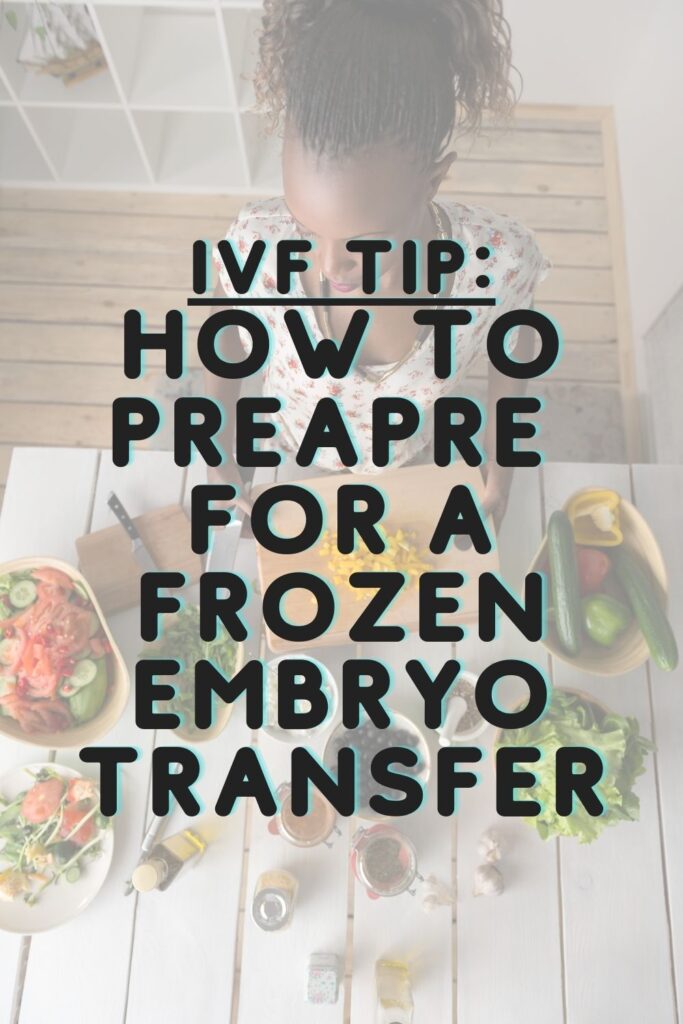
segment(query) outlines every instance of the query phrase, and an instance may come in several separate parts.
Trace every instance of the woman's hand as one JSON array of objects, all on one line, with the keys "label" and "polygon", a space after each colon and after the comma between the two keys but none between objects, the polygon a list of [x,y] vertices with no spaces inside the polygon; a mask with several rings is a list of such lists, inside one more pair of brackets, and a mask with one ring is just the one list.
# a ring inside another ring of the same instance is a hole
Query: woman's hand
[{"label": "woman's hand", "polygon": [[482,504],[482,509],[485,514],[492,516],[496,532],[499,531],[506,512],[513,475],[512,469],[502,467],[494,463],[488,463],[483,468],[485,487]]}]

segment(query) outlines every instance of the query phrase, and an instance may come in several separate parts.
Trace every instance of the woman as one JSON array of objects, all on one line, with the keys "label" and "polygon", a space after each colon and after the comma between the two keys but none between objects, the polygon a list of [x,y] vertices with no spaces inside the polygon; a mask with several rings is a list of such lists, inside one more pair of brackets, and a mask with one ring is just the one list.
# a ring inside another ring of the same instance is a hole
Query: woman
[{"label": "woman", "polygon": [[[246,206],[228,234],[243,253],[260,237],[273,245],[279,240],[303,237],[314,242],[310,269],[301,275],[296,293],[324,297],[321,306],[304,310],[311,338],[343,337],[354,309],[324,304],[324,298],[355,298],[362,309],[361,255],[347,251],[348,240],[383,237],[398,243],[381,261],[380,296],[402,295],[402,241],[452,238],[463,243],[471,258],[448,282],[444,295],[497,298],[497,307],[477,309],[474,323],[457,334],[457,384],[484,347],[492,320],[508,309],[531,307],[534,289],[548,267],[529,230],[495,212],[436,197],[456,155],[446,150],[454,134],[478,130],[485,109],[505,115],[513,105],[509,27],[502,14],[502,0],[266,0],[256,87],[262,104],[284,129],[283,164],[284,198]],[[356,471],[370,471],[370,414],[373,398],[392,395],[411,398],[422,410],[424,427],[419,437],[396,447],[394,466],[427,459],[428,418],[435,399],[453,391],[453,381],[435,380],[430,330],[416,327],[411,308],[376,308],[358,362],[347,378],[310,381],[304,374],[283,320],[282,307],[265,311],[275,348],[264,374],[264,393],[284,399],[277,447],[295,451],[318,399],[331,395],[338,401],[363,453]],[[511,476],[491,459],[485,467],[485,508],[498,525],[506,508]],[[238,384],[211,379],[208,387],[227,412],[223,451],[232,452],[232,409],[238,396]],[[520,386],[490,370],[488,408]],[[252,296],[277,298],[273,266],[261,275]],[[231,457],[213,478],[240,482],[240,471]],[[219,260],[220,295],[235,295]],[[316,462],[321,470],[342,468],[332,453]],[[224,340],[224,355],[241,343],[237,331]],[[523,332],[519,344],[531,350],[533,339]],[[486,449],[495,452],[492,428],[486,437]]]}]

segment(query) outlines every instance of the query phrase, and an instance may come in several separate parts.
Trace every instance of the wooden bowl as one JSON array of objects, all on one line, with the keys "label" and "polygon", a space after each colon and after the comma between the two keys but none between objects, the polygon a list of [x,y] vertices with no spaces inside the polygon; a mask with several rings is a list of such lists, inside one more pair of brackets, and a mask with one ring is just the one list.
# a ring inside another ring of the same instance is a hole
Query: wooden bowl
[{"label": "wooden bowl", "polygon": [[93,590],[78,569],[60,560],[48,557],[27,557],[0,564],[0,576],[11,572],[37,569],[42,567],[58,569],[83,587],[101,624],[104,633],[111,647],[108,669],[110,673],[109,690],[106,701],[99,713],[93,719],[68,729],[56,732],[25,733],[17,721],[5,715],[0,716],[0,734],[25,743],[58,749],[75,748],[91,745],[108,733],[120,718],[127,702],[130,690],[129,673]]},{"label": "wooden bowl", "polygon": [[[634,618],[630,624],[612,648],[603,648],[584,637],[583,648],[577,657],[568,656],[559,644],[552,623],[548,626],[543,642],[553,656],[587,673],[604,676],[615,676],[625,674],[643,665],[649,659],[649,648]],[[666,570],[660,548],[649,526],[637,509],[626,499],[621,498],[620,514],[624,545],[641,557],[652,573],[665,610],[668,602],[668,583]],[[547,538],[544,539],[528,571],[547,571]],[[597,489],[592,487],[582,489],[571,496],[563,506],[566,512],[570,502],[578,496]]]}]

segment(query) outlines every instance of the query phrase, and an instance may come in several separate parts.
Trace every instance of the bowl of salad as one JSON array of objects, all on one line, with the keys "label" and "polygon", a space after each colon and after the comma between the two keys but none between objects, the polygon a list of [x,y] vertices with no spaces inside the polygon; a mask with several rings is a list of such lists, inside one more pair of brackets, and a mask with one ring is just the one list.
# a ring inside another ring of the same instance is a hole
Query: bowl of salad
[{"label": "bowl of salad", "polygon": [[129,695],[129,679],[127,669],[92,590],[78,570],[61,561],[48,558],[19,559],[0,566],[0,734],[54,748],[68,748],[92,743],[108,732],[121,715]]},{"label": "bowl of salad", "polygon": [[0,778],[0,930],[22,934],[34,934],[59,926],[83,911],[94,898],[104,882],[111,864],[113,852],[113,830],[110,820],[100,814],[99,790],[95,782],[82,776],[73,769],[52,763],[44,763],[13,769]]},{"label": "bowl of salad", "polygon": [[210,642],[202,640],[200,634],[200,610],[198,605],[188,605],[175,614],[166,616],[163,621],[163,629],[158,639],[148,644],[140,653],[140,658],[150,659],[154,658],[176,660],[182,665],[181,670],[176,675],[160,678],[175,688],[175,695],[170,701],[157,701],[159,709],[179,715],[181,723],[175,731],[179,738],[192,743],[199,743],[216,738],[226,726],[232,714],[232,707],[214,698],[212,726],[205,730],[197,729],[194,724],[195,687],[194,682],[194,666],[198,660],[208,660],[228,679],[237,674],[244,665],[244,645],[233,640],[222,623],[218,622],[216,639]]}]

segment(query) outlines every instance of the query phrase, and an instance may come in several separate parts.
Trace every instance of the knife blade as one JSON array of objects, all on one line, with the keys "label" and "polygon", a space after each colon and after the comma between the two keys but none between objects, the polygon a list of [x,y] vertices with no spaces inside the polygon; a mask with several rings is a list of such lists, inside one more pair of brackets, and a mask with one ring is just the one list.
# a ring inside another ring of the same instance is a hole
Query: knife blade
[{"label": "knife blade", "polygon": [[125,530],[131,541],[131,547],[133,556],[144,572],[158,572],[158,567],[138,531],[132,519],[116,494],[112,491],[108,496],[107,504]]},{"label": "knife blade", "polygon": [[238,551],[244,520],[240,519],[234,519],[221,530],[215,532],[210,550],[207,557],[206,566],[207,571],[233,571]]}]

